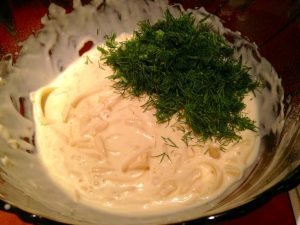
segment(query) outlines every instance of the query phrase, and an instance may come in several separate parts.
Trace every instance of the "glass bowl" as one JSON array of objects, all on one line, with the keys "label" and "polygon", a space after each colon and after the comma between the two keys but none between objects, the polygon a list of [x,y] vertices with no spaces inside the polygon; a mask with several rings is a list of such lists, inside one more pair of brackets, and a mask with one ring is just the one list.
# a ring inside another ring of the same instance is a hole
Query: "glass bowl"
[{"label": "glass bowl", "polygon": [[[273,107],[271,112],[275,126],[268,124],[263,135],[258,159],[255,164],[248,172],[247,176],[237,185],[235,189],[226,196],[218,200],[217,204],[210,205],[205,209],[195,207],[191,209],[174,213],[160,214],[144,217],[133,215],[122,216],[103,214],[88,208],[80,208],[58,191],[52,192],[56,187],[50,185],[46,188],[34,187],[35,182],[43,183],[43,174],[36,170],[35,164],[31,164],[31,156],[35,152],[21,152],[11,157],[21,164],[15,166],[14,161],[10,161],[10,153],[5,150],[7,144],[2,138],[0,144],[1,148],[0,152],[1,162],[0,170],[1,176],[0,196],[2,200],[17,207],[12,208],[20,217],[33,222],[44,224],[58,224],[62,223],[83,224],[151,224],[182,223],[186,224],[207,223],[214,221],[220,221],[237,216],[255,208],[276,194],[291,189],[300,183],[300,145],[299,128],[300,96],[296,86],[292,86],[289,78],[280,73],[285,92],[278,86],[272,86],[264,79],[264,89],[268,92],[274,92],[277,97],[272,103]],[[230,20],[230,16],[242,16],[249,1],[231,1],[225,6],[215,6],[215,1],[178,1],[186,7],[205,6],[224,20],[225,24],[234,29],[234,25]],[[252,39],[251,33],[246,33],[251,39],[261,43],[260,47],[267,49],[270,39],[262,37]],[[23,107],[30,108],[22,98],[17,98],[16,107],[20,113],[25,113]],[[226,37],[233,42],[240,39],[239,34],[228,32]],[[257,51],[257,45],[249,44],[245,47],[255,53],[260,61],[261,57]],[[2,71],[11,63],[12,58],[3,58]],[[108,2],[100,5],[99,11],[110,7]],[[48,204],[49,199],[56,199],[55,208]],[[42,199],[35,194],[42,190],[44,195]],[[293,83],[300,83],[300,77],[295,77]],[[284,95],[286,102],[281,102]],[[6,77],[3,71],[2,76]],[[134,0],[130,3],[134,5]],[[31,214],[26,214],[23,210]]]}]

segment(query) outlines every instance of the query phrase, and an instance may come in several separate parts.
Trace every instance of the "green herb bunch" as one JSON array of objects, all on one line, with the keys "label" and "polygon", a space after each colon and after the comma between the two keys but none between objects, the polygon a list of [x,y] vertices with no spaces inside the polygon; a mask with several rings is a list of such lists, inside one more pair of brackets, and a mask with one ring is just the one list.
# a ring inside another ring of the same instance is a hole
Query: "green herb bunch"
[{"label": "green herb bunch", "polygon": [[254,122],[241,112],[245,107],[243,100],[248,91],[254,91],[259,84],[250,78],[247,68],[242,65],[241,60],[233,59],[233,50],[227,43],[224,37],[212,31],[209,25],[202,21],[197,24],[191,14],[183,14],[177,19],[166,10],[164,18],[152,25],[147,21],[143,21],[138,24],[138,30],[134,32],[132,39],[124,42],[115,42],[116,35],[106,36],[106,47],[98,47],[106,64],[113,68],[114,73],[110,78],[115,80],[114,87],[123,93],[127,93],[138,97],[144,95],[149,97],[147,102],[144,106],[145,108],[154,107],[156,111],[155,115],[159,123],[168,122],[173,116],[177,116],[178,121],[187,124],[194,136],[203,141],[213,138],[219,141],[224,142],[241,139],[237,132],[248,129],[256,130]]}]

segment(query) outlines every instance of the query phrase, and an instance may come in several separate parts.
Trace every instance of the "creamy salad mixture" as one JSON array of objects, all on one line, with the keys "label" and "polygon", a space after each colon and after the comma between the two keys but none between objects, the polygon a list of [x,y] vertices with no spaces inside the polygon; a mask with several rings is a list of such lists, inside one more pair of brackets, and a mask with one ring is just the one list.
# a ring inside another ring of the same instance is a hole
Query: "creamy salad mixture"
[{"label": "creamy salad mixture", "polygon": [[[36,143],[40,156],[50,175],[61,187],[78,200],[102,208],[107,207],[128,212],[133,212],[141,208],[146,210],[174,208],[184,204],[204,203],[216,197],[242,177],[246,168],[253,163],[258,151],[259,133],[247,130],[241,132],[242,140],[222,146],[217,142],[212,140],[201,143],[195,141],[187,145],[182,139],[183,133],[181,128],[182,124],[178,124],[175,118],[168,123],[158,124],[154,115],[154,110],[145,110],[141,106],[146,103],[148,98],[124,97],[112,87],[113,83],[108,77],[114,72],[99,60],[100,53],[96,48],[87,53],[65,70],[59,77],[49,84],[32,93],[31,97],[34,109],[36,129]],[[258,124],[257,107],[254,95],[250,92],[244,100],[246,106],[245,113]],[[119,39],[124,39],[129,35],[123,34]]]}]

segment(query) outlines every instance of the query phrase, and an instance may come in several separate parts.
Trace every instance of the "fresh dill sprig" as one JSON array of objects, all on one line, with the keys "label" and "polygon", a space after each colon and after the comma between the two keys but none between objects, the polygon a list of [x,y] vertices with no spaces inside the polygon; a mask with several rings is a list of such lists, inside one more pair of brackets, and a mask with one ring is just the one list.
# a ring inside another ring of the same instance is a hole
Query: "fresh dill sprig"
[{"label": "fresh dill sprig", "polygon": [[165,152],[162,153],[158,155],[150,156],[156,158],[161,157],[160,164],[164,159],[166,156],[170,162],[172,162],[169,155]]},{"label": "fresh dill sprig", "polygon": [[86,55],[85,64],[88,65],[89,63],[93,64],[93,63],[89,57],[90,56]]},{"label": "fresh dill sprig", "polygon": [[[258,86],[258,82],[252,80],[248,72],[249,68],[243,66],[241,58],[237,60],[233,58],[234,49],[229,46],[224,37],[216,33],[203,21],[197,23],[191,14],[183,14],[176,19],[169,11],[165,11],[165,18],[152,25],[147,21],[140,22],[138,30],[134,32],[132,39],[120,43],[115,40],[116,34],[106,37],[105,47],[98,47],[105,63],[113,68],[114,73],[110,78],[115,81],[114,87],[122,93],[128,93],[134,96],[148,95],[148,100],[144,107],[157,109],[155,115],[159,123],[168,122],[175,115],[180,123],[187,124],[193,135],[200,140],[214,139],[224,143],[231,141],[236,141],[240,139],[238,132],[248,129],[253,131],[257,129],[253,121],[241,112],[245,107],[243,100],[247,93],[255,90]],[[191,138],[189,133],[182,138],[186,144]]]},{"label": "fresh dill sprig", "polygon": [[168,137],[167,138],[162,136],[161,137],[166,145],[177,148],[179,147]]}]

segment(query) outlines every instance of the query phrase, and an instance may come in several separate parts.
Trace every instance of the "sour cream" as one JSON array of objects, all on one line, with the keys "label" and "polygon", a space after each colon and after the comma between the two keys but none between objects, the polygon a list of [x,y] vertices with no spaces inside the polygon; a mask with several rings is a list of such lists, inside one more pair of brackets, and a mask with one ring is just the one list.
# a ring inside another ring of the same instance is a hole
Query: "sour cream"
[{"label": "sour cream", "polygon": [[[184,133],[182,129],[186,129],[174,119],[167,124],[158,124],[154,115],[155,109],[145,110],[141,106],[146,103],[148,97],[138,98],[120,95],[112,86],[114,82],[106,78],[114,72],[100,61],[100,52],[94,48],[71,65],[52,82],[33,93],[31,97],[34,109],[34,115],[36,127],[36,145],[39,150],[39,155],[49,174],[56,183],[76,200],[103,210],[112,209],[116,211],[132,213],[138,211],[167,210],[197,203],[202,204],[214,199],[242,177],[246,168],[253,163],[258,152],[259,134],[248,130],[241,132],[242,140],[236,143],[231,143],[222,151],[219,142],[209,141],[202,143],[191,141],[187,144],[183,139]],[[247,106],[244,112],[253,120],[258,122],[257,107],[254,95],[249,93],[244,101]],[[124,39],[129,36],[123,34],[120,38]]]}]

